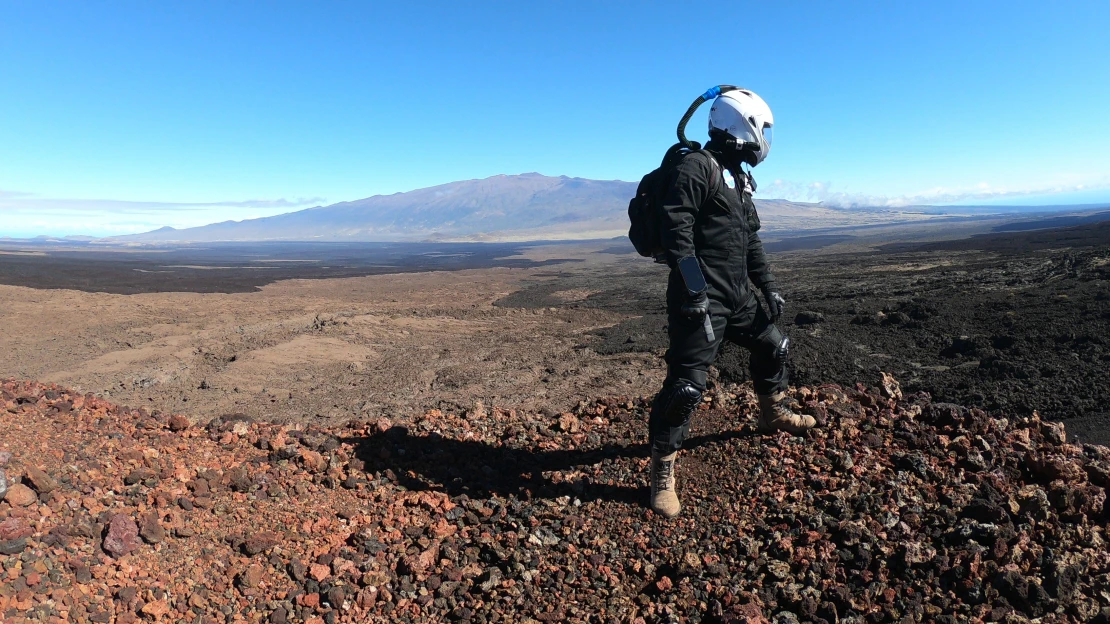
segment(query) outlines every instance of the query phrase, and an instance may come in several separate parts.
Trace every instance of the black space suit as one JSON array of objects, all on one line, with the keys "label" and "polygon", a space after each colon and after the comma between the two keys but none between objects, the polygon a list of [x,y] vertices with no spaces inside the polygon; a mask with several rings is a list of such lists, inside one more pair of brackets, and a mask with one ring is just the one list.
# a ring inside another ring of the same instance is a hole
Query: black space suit
[{"label": "black space suit", "polygon": [[[688,431],[690,419],[705,389],[708,368],[713,362],[724,338],[751,351],[750,370],[757,394],[772,395],[787,388],[786,354],[787,342],[762,307],[748,281],[764,292],[775,291],[775,281],[758,235],[759,219],[740,166],[727,167],[734,177],[736,188],[729,188],[722,179],[722,153],[712,141],[706,147],[713,156],[703,151],[689,154],[678,164],[663,206],[663,240],[671,270],[667,293],[669,347],[666,357],[669,375],[653,404],[649,425],[652,449],[666,455],[679,449]],[[689,296],[687,285],[676,265],[681,259],[696,256],[706,283],[713,337],[711,341],[701,319],[685,316],[680,311]]]}]

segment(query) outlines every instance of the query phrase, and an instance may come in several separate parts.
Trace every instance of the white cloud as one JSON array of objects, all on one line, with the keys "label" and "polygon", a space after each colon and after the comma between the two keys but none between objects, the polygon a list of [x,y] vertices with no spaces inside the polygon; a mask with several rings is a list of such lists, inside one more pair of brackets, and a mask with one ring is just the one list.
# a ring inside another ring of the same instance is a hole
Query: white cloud
[{"label": "white cloud", "polygon": [[836,207],[847,208],[878,207],[895,208],[926,205],[949,205],[963,203],[978,203],[1032,196],[1047,196],[1099,189],[1110,189],[1110,175],[1080,182],[1066,181],[1054,184],[1022,187],[1012,187],[998,186],[983,182],[967,187],[936,187],[902,195],[883,195],[849,191],[834,190],[832,182],[816,182],[802,183],[780,180],[776,180],[760,188],[760,194],[764,197],[782,198],[794,201],[819,202]]},{"label": "white cloud", "polygon": [[75,211],[109,211],[115,213],[188,210],[200,210],[219,207],[238,208],[283,208],[292,209],[322,203],[324,198],[317,197],[289,199],[283,198],[221,201],[211,202],[172,202],[95,199],[39,198],[23,193],[0,191],[0,210],[9,209],[61,209]]},{"label": "white cloud", "polygon": [[174,202],[95,199],[44,198],[28,193],[12,191],[0,191],[0,236],[23,237],[42,235],[56,236],[75,235],[107,236],[148,231],[165,226],[187,228],[231,219],[238,220],[274,215],[324,203],[324,197],[237,200],[210,202]]}]

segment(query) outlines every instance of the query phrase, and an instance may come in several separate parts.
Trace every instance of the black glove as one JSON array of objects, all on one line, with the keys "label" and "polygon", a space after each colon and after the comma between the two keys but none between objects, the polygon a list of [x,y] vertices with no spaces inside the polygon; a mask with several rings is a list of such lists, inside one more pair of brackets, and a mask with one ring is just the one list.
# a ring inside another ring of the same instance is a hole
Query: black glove
[{"label": "black glove", "polygon": [[694,294],[689,294],[680,309],[680,314],[688,319],[701,321],[708,313],[709,309],[709,301],[706,291]]},{"label": "black glove", "polygon": [[773,286],[768,286],[763,288],[763,294],[768,307],[772,322],[777,322],[784,312],[786,302]]}]

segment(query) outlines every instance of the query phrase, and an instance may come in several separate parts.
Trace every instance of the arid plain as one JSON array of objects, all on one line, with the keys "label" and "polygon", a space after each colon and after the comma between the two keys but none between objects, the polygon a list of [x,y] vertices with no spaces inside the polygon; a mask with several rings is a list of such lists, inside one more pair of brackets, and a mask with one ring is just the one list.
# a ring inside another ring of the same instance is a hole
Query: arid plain
[{"label": "arid plain", "polygon": [[[234,412],[273,422],[305,421],[330,424],[357,417],[395,416],[445,404],[467,409],[478,403],[564,409],[587,397],[610,393],[643,394],[661,380],[659,368],[648,354],[599,355],[588,347],[590,332],[619,323],[630,314],[573,305],[597,293],[576,287],[554,294],[565,307],[515,308],[495,304],[528,283],[552,280],[553,267],[535,268],[498,268],[394,274],[334,279],[293,279],[262,285],[255,292],[233,293],[152,292],[128,295],[0,285],[0,346],[2,375],[60,383],[134,407],[188,413],[199,421]],[[611,273],[613,267],[641,264],[616,255],[597,253],[599,245],[528,248],[526,260],[565,259],[579,278]],[[203,281],[205,268],[177,268],[197,273]]]}]

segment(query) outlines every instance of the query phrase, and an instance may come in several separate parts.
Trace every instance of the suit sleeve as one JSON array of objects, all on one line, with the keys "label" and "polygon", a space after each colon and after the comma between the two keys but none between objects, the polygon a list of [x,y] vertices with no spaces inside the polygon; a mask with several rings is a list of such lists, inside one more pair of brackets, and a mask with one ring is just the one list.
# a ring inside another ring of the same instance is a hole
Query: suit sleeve
[{"label": "suit sleeve", "polygon": [[763,289],[769,286],[773,289],[775,285],[775,278],[770,269],[770,264],[765,253],[761,240],[758,234],[759,224],[758,217],[753,203],[749,198],[745,203],[749,204],[750,213],[749,222],[747,265],[749,279],[759,289]]},{"label": "suit sleeve", "polygon": [[663,233],[663,242],[669,264],[673,266],[683,257],[695,255],[694,226],[699,209],[705,201],[710,190],[709,164],[701,154],[693,154],[683,159],[676,168],[673,179],[662,205]]}]

